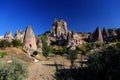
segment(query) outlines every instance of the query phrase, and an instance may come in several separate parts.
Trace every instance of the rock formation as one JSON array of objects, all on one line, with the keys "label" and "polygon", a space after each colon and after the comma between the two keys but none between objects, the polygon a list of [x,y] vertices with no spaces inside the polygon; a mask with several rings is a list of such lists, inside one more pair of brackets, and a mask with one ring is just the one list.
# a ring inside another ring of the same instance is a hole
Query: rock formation
[{"label": "rock formation", "polygon": [[111,38],[115,38],[117,35],[116,31],[114,30],[116,29],[108,29],[108,31],[110,35]]},{"label": "rock formation", "polygon": [[102,32],[103,38],[104,40],[108,38],[109,38],[110,35],[109,34],[108,29],[107,31],[105,27],[104,27]]},{"label": "rock formation", "polygon": [[58,21],[58,20],[55,19],[51,30],[50,31],[50,35],[54,40],[54,42],[56,42],[60,45],[65,45],[67,42],[68,38],[71,38],[72,34],[68,29],[67,31],[67,23],[63,20]]},{"label": "rock formation", "polygon": [[13,38],[12,33],[10,32],[6,32],[5,36],[4,37],[5,40],[9,42],[12,42]]},{"label": "rock formation", "polygon": [[25,33],[25,35],[23,41],[23,49],[30,53],[32,53],[36,50],[37,50],[36,42],[34,33],[33,32],[31,26],[27,26]]},{"label": "rock formation", "polygon": [[89,38],[90,38],[90,42],[103,42],[103,37],[100,29],[99,28],[98,26],[95,31],[91,34]]},{"label": "rock formation", "polygon": [[71,46],[75,45],[73,46],[79,45],[83,44],[82,43],[80,36],[76,33],[72,32],[67,29],[67,24],[64,20],[60,20],[60,21],[55,19],[53,25],[52,24],[52,29],[48,32],[44,33],[48,36],[48,40],[50,41],[47,41],[51,43],[51,44],[66,45],[70,45],[68,46],[73,45]]},{"label": "rock formation", "polygon": [[17,30],[14,37],[15,39],[20,40],[23,42],[24,34],[25,33],[21,30]]}]

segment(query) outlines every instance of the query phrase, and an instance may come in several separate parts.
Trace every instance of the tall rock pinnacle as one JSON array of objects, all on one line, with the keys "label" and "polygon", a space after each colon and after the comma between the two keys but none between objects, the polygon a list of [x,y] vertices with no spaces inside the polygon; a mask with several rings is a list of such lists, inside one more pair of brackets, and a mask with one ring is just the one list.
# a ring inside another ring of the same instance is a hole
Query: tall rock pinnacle
[{"label": "tall rock pinnacle", "polygon": [[32,52],[37,49],[36,43],[35,36],[32,30],[31,26],[27,26],[25,33],[25,35],[23,41],[23,49],[25,50],[29,50],[27,51]]},{"label": "tall rock pinnacle", "polygon": [[99,27],[97,27],[95,31],[94,30],[93,34],[90,35],[90,41],[95,42],[103,42],[103,38],[102,33]]}]

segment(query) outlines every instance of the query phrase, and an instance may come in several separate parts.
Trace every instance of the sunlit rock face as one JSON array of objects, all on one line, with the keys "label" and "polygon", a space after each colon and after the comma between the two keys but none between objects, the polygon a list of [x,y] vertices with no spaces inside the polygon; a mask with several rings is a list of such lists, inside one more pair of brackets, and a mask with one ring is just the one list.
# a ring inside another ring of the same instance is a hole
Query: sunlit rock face
[{"label": "sunlit rock face", "polygon": [[65,45],[67,46],[68,45],[72,45],[76,46],[77,45],[81,45],[82,44],[80,36],[78,34],[71,31],[67,29],[67,23],[63,20],[59,20],[55,19],[52,26],[51,30],[45,33],[48,37],[48,40],[49,44]]},{"label": "sunlit rock face", "polygon": [[51,36],[54,40],[56,42],[60,45],[64,45],[67,44],[68,39],[72,38],[72,34],[67,28],[67,23],[63,20],[58,21],[58,20],[55,19],[53,25],[52,24],[52,29],[50,31],[50,38]]},{"label": "sunlit rock face", "polygon": [[31,26],[27,26],[25,33],[25,35],[23,41],[23,49],[27,51],[29,51],[29,53],[33,53],[36,49],[37,51],[36,41],[34,33],[32,30]]},{"label": "sunlit rock face", "polygon": [[6,32],[5,36],[4,37],[5,40],[9,42],[12,42],[13,38],[12,33],[10,32]]},{"label": "sunlit rock face", "polygon": [[103,42],[103,38],[101,30],[99,28],[98,26],[94,32],[90,34],[89,39],[90,42]]},{"label": "sunlit rock face", "polygon": [[24,35],[25,33],[21,30],[17,30],[15,34],[14,39],[21,40],[23,43]]}]

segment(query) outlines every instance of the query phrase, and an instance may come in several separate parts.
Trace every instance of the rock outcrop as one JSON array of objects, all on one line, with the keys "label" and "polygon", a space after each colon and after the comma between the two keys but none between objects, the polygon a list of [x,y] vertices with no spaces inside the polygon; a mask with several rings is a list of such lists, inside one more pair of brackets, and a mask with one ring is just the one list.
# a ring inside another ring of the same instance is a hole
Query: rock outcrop
[{"label": "rock outcrop", "polygon": [[52,29],[50,31],[50,37],[52,37],[55,43],[56,41],[58,44],[59,45],[66,45],[67,44],[67,40],[71,38],[72,37],[72,33],[67,29],[67,23],[63,20],[58,21],[58,20],[55,19],[53,25],[52,24]]},{"label": "rock outcrop", "polygon": [[110,37],[108,30],[104,27],[102,33],[103,38],[104,40]]},{"label": "rock outcrop", "polygon": [[23,41],[23,49],[30,53],[32,53],[36,50],[37,50],[36,42],[34,33],[33,32],[31,26],[27,26],[25,33],[25,35]]},{"label": "rock outcrop", "polygon": [[4,37],[5,40],[9,42],[12,42],[13,38],[12,33],[10,32],[6,32],[5,36]]},{"label": "rock outcrop", "polygon": [[69,45],[70,46],[71,44],[71,46],[75,45],[73,46],[79,45],[83,44],[82,43],[80,36],[76,33],[72,32],[71,31],[67,29],[67,24],[64,20],[60,20],[60,21],[55,19],[53,25],[52,24],[52,29],[49,31],[45,33],[48,37],[49,42],[48,40],[49,43],[50,41],[50,45],[51,44],[66,45],[66,46]]},{"label": "rock outcrop", "polygon": [[110,33],[110,38],[115,38],[117,35],[116,31],[114,30],[116,29],[108,29],[109,35]]},{"label": "rock outcrop", "polygon": [[14,39],[21,40],[23,43],[24,35],[25,33],[21,30],[17,30],[15,34]]},{"label": "rock outcrop", "polygon": [[100,30],[98,26],[95,31],[89,36],[90,40],[89,38],[90,42],[103,42],[103,38],[101,30]]}]

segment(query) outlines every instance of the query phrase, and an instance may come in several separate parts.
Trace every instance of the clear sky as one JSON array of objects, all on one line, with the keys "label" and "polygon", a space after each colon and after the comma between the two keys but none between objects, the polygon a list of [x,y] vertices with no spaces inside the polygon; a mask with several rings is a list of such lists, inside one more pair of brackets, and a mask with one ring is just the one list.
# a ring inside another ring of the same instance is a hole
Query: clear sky
[{"label": "clear sky", "polygon": [[112,28],[116,28],[120,27],[120,0],[0,0],[0,35],[4,35],[6,31],[11,31],[14,35],[14,33],[17,29],[21,29],[25,31],[25,29],[27,25],[31,25],[35,34],[36,35],[44,33],[46,31],[50,30],[52,26],[54,18],[61,19],[65,20],[66,21],[68,25],[68,29],[73,31],[80,32],[90,32],[95,30],[96,26],[100,26],[101,30],[102,28],[103,27]]}]

